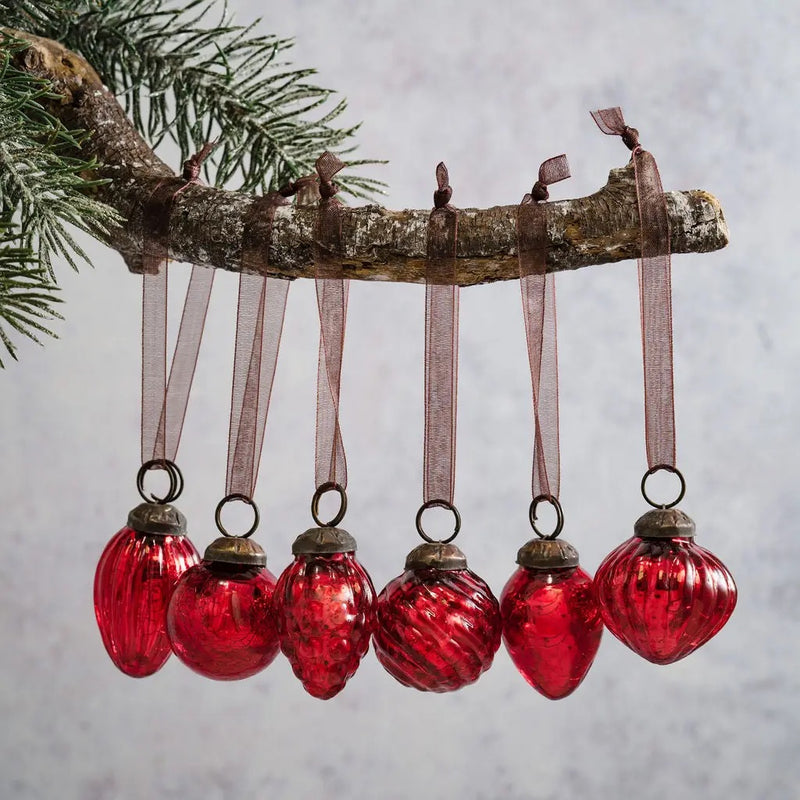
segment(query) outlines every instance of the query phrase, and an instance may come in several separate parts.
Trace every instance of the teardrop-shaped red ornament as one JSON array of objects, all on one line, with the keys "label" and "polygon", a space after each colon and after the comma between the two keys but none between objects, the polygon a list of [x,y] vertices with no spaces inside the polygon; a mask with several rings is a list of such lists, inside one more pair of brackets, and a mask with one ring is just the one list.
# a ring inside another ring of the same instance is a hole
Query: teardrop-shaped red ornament
[{"label": "teardrop-shaped red ornament", "polygon": [[638,520],[635,527],[636,535],[622,544],[606,557],[598,569],[595,578],[601,614],[606,625],[615,636],[641,656],[655,664],[669,664],[687,656],[714,636],[725,624],[736,606],[737,590],[730,572],[713,554],[693,542],[694,522],[677,508],[651,510]]},{"label": "teardrop-shaped red ornament", "polygon": [[374,640],[377,657],[386,670],[401,683],[422,691],[445,692],[459,689],[476,681],[491,665],[500,643],[502,626],[498,601],[487,584],[467,567],[465,555],[454,545],[427,542],[409,553],[404,573],[388,583],[377,599],[377,622]]},{"label": "teardrop-shaped red ornament", "polygon": [[519,568],[511,577],[504,588],[500,602],[503,625],[503,641],[517,669],[531,686],[549,699],[561,699],[572,693],[582,682],[592,664],[600,644],[603,626],[591,578],[578,564],[578,552],[564,540],[538,538],[530,541],[518,553]]},{"label": "teardrop-shaped red ornament", "polygon": [[167,630],[173,651],[184,664],[205,677],[220,680],[235,680],[250,677],[267,667],[274,659],[279,649],[273,610],[273,600],[276,578],[266,567],[264,552],[257,544],[247,539],[235,537],[216,539],[207,549],[202,562],[185,573],[174,589],[167,613]]},{"label": "teardrop-shaped red ornament", "polygon": [[186,522],[182,514],[170,504],[142,503],[130,512],[127,525],[110,540],[99,559],[94,581],[94,603],[96,619],[104,645],[113,663],[125,674],[137,678],[149,676],[161,668],[171,653],[165,625],[165,617],[168,603],[176,582],[187,569],[198,563],[199,555],[192,543],[185,534]]},{"label": "teardrop-shaped red ornament", "polygon": [[346,531],[330,527],[312,528],[297,538],[293,546],[295,558],[279,578],[275,595],[275,610],[281,648],[307,692],[318,699],[330,699],[341,691],[357,669],[368,648],[374,625],[375,591],[371,580],[355,556],[355,540]]}]

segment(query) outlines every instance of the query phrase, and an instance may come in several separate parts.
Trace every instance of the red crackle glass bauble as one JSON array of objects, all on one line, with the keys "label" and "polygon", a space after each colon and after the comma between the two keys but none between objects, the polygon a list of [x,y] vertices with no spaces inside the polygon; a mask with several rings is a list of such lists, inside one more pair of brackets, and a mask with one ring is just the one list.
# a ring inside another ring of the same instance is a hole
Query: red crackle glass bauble
[{"label": "red crackle glass bauble", "polygon": [[265,552],[255,542],[239,537],[221,537],[207,548],[202,562],[185,573],[175,587],[167,612],[167,630],[173,650],[182,662],[203,676],[219,680],[235,680],[250,677],[268,666],[274,659],[279,649],[272,602],[277,578],[266,568]]},{"label": "red crackle glass bauble", "polygon": [[377,620],[374,641],[377,657],[386,670],[402,684],[424,691],[443,692],[457,690],[476,681],[491,665],[500,643],[502,625],[498,601],[487,584],[468,568],[464,555],[454,544],[426,543],[416,548],[407,558],[405,572],[390,582],[379,595],[376,606]]},{"label": "red crackle glass bauble", "polygon": [[292,546],[295,560],[279,578],[275,595],[275,610],[281,649],[308,693],[320,699],[329,699],[339,693],[356,670],[367,651],[374,626],[375,591],[371,579],[355,557],[356,542],[346,531],[331,527],[311,528],[299,537]]},{"label": "red crackle glass bauble", "polygon": [[637,521],[634,536],[608,555],[597,570],[595,581],[602,617],[609,630],[626,645],[646,659],[657,664],[668,664],[683,658],[708,641],[725,625],[736,605],[737,591],[732,576],[716,556],[693,542],[695,525],[687,515],[675,508],[651,510]]},{"label": "red crackle glass bauble", "polygon": [[560,540],[539,538],[528,542],[518,553],[519,569],[511,576],[502,593],[500,603],[503,625],[503,641],[517,669],[531,686],[549,699],[560,699],[569,695],[580,685],[592,664],[600,644],[603,626],[591,578],[579,565],[577,552],[569,543]]},{"label": "red crackle glass bauble", "polygon": [[94,582],[94,600],[95,614],[103,643],[113,663],[125,674],[137,678],[149,676],[161,668],[171,653],[165,626],[166,609],[175,584],[186,569],[198,563],[199,556],[194,546],[185,534],[187,521],[176,508],[167,504],[142,503],[130,512],[127,525],[112,538],[103,551],[96,570]]}]

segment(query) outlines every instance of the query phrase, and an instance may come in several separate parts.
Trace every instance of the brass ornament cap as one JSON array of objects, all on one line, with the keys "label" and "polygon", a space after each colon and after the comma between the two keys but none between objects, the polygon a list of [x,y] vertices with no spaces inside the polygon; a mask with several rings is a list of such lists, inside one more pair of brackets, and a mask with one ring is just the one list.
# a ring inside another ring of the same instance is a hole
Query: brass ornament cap
[{"label": "brass ornament cap", "polygon": [[467,560],[465,554],[455,545],[451,543],[434,542],[430,543],[425,542],[412,550],[407,556],[405,566],[406,570],[424,569],[455,570],[467,569]]},{"label": "brass ornament cap", "polygon": [[694,521],[686,514],[679,509],[674,508],[658,508],[648,511],[637,520],[634,526],[634,535],[642,539],[657,538],[694,538],[696,527]]},{"label": "brass ornament cap", "polygon": [[329,555],[339,553],[356,551],[357,545],[355,538],[345,530],[329,526],[310,528],[296,538],[292,546],[292,555],[311,554]]},{"label": "brass ornament cap", "polygon": [[169,504],[162,504],[143,502],[129,512],[127,526],[137,532],[147,534],[163,536],[186,536],[187,522],[185,516],[175,507]]},{"label": "brass ornament cap", "polygon": [[265,567],[267,562],[264,550],[254,541],[248,538],[238,537],[227,537],[223,536],[215,540],[207,547],[203,556],[204,560],[230,564]]},{"label": "brass ornament cap", "polygon": [[520,566],[531,569],[553,570],[558,569],[573,568],[579,566],[579,558],[578,551],[569,542],[559,539],[549,539],[537,537],[529,541],[519,549],[517,556],[517,562]]}]

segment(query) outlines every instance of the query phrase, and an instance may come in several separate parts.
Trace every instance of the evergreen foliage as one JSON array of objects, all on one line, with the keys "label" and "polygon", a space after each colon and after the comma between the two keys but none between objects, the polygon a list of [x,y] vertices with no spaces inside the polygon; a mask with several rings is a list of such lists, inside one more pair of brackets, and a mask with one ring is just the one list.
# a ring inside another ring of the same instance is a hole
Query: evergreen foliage
[{"label": "evergreen foliage", "polygon": [[[345,101],[330,103],[332,92],[308,82],[314,70],[294,68],[284,60],[293,41],[257,32],[260,21],[244,26],[234,24],[221,0],[0,0],[0,19],[3,25],[55,40],[84,57],[97,70],[106,86],[119,97],[138,130],[155,149],[166,137],[178,143],[183,160],[214,138],[220,143],[204,166],[208,182],[248,191],[266,191],[313,171],[314,160],[327,148],[344,158],[354,147],[347,145],[358,126],[338,127],[334,124],[345,109]],[[115,219],[114,212],[84,193],[92,186],[80,174],[94,165],[64,154],[68,145],[72,153],[87,133],[66,130],[36,102],[53,91],[47,83],[14,69],[9,57],[25,44],[10,36],[0,34],[0,220],[0,259],[5,266],[16,264],[15,282],[24,274],[36,289],[6,291],[0,283],[0,322],[27,335],[44,327],[31,321],[32,307],[38,320],[56,316],[51,304],[57,302],[52,257],[61,257],[73,266],[86,257],[68,231],[70,224],[98,238]],[[367,177],[344,175],[340,181],[346,193],[365,198],[381,190],[383,183]],[[0,338],[13,356],[12,344],[3,331]],[[346,162],[349,167],[377,162],[360,160]],[[40,305],[29,305],[31,291]]]},{"label": "evergreen foliage", "polygon": [[[37,333],[54,335],[43,323],[54,318],[63,319],[53,308],[60,301],[56,294],[58,287],[53,284],[47,271],[39,268],[34,252],[30,247],[25,246],[19,229],[7,218],[0,220],[0,339],[10,356],[16,360],[16,348],[9,334],[15,332],[40,343]],[[5,365],[0,358],[0,369]]]}]

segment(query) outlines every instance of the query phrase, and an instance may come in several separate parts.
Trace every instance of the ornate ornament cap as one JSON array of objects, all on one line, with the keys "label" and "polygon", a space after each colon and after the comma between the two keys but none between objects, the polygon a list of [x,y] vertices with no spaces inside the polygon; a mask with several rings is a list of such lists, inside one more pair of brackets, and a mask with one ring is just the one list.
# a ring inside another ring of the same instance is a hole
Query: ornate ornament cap
[{"label": "ornate ornament cap", "polygon": [[129,512],[127,523],[128,527],[140,533],[165,536],[185,536],[187,528],[187,522],[185,516],[176,508],[169,504],[161,504],[145,502],[140,504]]},{"label": "ornate ornament cap", "polygon": [[455,570],[467,569],[467,560],[465,554],[455,545],[451,543],[433,542],[425,542],[415,548],[408,554],[405,565],[406,570],[424,569]]},{"label": "ornate ornament cap", "polygon": [[642,538],[694,538],[696,527],[694,521],[680,509],[674,508],[659,508],[648,511],[637,520],[634,527],[634,535]]},{"label": "ornate ornament cap", "polygon": [[306,554],[320,554],[324,555],[355,551],[358,547],[355,538],[345,530],[339,528],[327,526],[310,528],[296,538],[292,546],[293,555]]},{"label": "ornate ornament cap", "polygon": [[578,552],[569,542],[559,539],[535,538],[529,541],[519,549],[517,556],[517,563],[524,568],[550,570],[576,567],[580,564]]},{"label": "ornate ornament cap", "polygon": [[203,556],[204,560],[230,564],[265,567],[267,562],[264,550],[254,541],[248,538],[238,537],[227,537],[223,536],[215,540],[207,547]]}]

